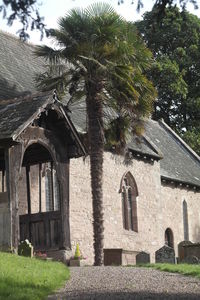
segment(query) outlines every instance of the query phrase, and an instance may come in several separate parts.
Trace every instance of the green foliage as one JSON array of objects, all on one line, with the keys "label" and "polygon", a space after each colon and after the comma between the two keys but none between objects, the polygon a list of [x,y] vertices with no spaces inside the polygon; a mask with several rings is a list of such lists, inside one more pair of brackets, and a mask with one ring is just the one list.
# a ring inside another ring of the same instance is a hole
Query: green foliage
[{"label": "green foliage", "polygon": [[[138,35],[134,24],[126,21],[116,13],[110,5],[103,3],[97,3],[92,5],[84,10],[78,9],[73,9],[63,18],[59,19],[59,30],[51,30],[51,36],[57,46],[56,50],[46,46],[38,46],[36,54],[46,58],[49,63],[47,72],[37,77],[38,87],[43,90],[56,88],[60,96],[69,91],[71,97],[68,103],[69,110],[73,110],[73,104],[77,102],[81,96],[84,102],[83,95],[88,96],[92,93],[92,85],[96,85],[95,90],[98,90],[98,94],[101,98],[102,104],[105,108],[104,112],[106,121],[104,125],[107,131],[110,125],[113,132],[113,124],[125,117],[126,128],[131,128],[135,132],[139,124],[138,120],[150,115],[156,94],[156,92],[150,80],[144,75],[144,71],[149,69],[153,62],[151,53],[146,47],[142,40]],[[123,146],[125,143],[125,133],[120,134],[124,135]],[[114,140],[113,145],[119,142],[119,140]],[[119,137],[117,133],[115,137]],[[111,109],[113,113],[110,114]],[[119,124],[118,129],[121,128]]]},{"label": "green foliage", "polygon": [[48,37],[48,31],[45,27],[43,20],[45,18],[40,17],[39,11],[36,5],[38,1],[36,0],[2,0],[0,3],[0,10],[3,14],[3,18],[7,18],[7,25],[12,26],[14,21],[17,20],[22,24],[22,27],[18,32],[21,39],[26,40],[30,37],[28,33],[28,29],[33,30],[39,30],[41,34],[42,39],[45,33]]},{"label": "green foliage", "polygon": [[79,243],[78,245],[77,243],[74,257],[76,259],[80,259],[81,255],[79,247]]},{"label": "green foliage", "polygon": [[152,268],[163,271],[175,273],[179,273],[185,275],[189,275],[200,278],[200,265],[181,264],[168,264],[162,263],[164,264],[146,264],[141,266],[143,267],[147,267]]},{"label": "green foliage", "polygon": [[196,152],[200,154],[199,145],[200,147],[200,126],[197,125],[195,128],[182,134],[183,139],[190,145],[192,149],[196,150]]},{"label": "green foliage", "polygon": [[139,30],[148,46],[152,50],[155,60],[155,62],[148,74],[158,91],[158,99],[155,105],[154,119],[164,118],[165,122],[180,134],[196,152],[200,154],[200,142],[199,144],[200,133],[197,129],[200,118],[200,102],[199,102],[200,88],[200,19],[184,10],[181,12],[176,8],[171,8],[166,10],[166,14],[163,18],[159,26],[155,21],[156,9],[145,14],[144,20],[136,23]]},{"label": "green foliage", "polygon": [[37,300],[46,299],[47,295],[52,294],[55,290],[64,285],[65,281],[69,278],[69,271],[67,267],[62,263],[46,261],[38,260],[34,258],[29,258],[0,252],[0,299],[15,300]]},{"label": "green foliage", "polygon": [[[173,0],[155,0],[154,3],[155,6],[157,7],[159,15],[157,16],[163,16],[165,12],[166,7],[171,6],[169,7],[178,5],[177,4],[177,1]],[[130,0],[117,0],[118,4],[118,5],[125,4],[129,1],[132,4],[136,3],[137,5],[137,11],[141,11],[139,10],[144,7],[144,1],[142,0],[136,0],[138,1]],[[182,9],[185,9],[188,3],[188,2],[192,4],[193,4],[194,8],[197,9],[198,9],[198,5],[197,0],[178,0],[179,4]]]},{"label": "green foliage", "polygon": [[[152,109],[152,105],[155,97],[155,90],[152,84],[144,75],[144,70],[148,69],[152,62],[151,52],[146,47],[142,40],[138,37],[135,26],[118,15],[110,5],[103,3],[96,3],[83,10],[79,9],[73,9],[63,18],[59,19],[59,30],[51,30],[51,35],[56,43],[57,49],[55,50],[49,47],[45,46],[37,48],[36,54],[46,58],[49,63],[49,70],[40,77],[39,87],[43,89],[56,88],[61,96],[65,92],[70,93],[70,99],[68,103],[68,108],[73,112],[73,104],[77,102],[80,96],[85,105],[87,114],[86,123],[86,130],[88,130],[88,148],[90,156],[90,163],[93,211],[93,217],[95,265],[101,265],[103,262],[103,214],[102,179],[103,169],[104,131],[115,130],[124,130],[125,126],[115,126],[124,118],[129,125],[130,131],[135,129],[136,120],[149,115]],[[126,135],[126,131],[112,135],[112,140]],[[124,147],[126,139],[124,139],[120,146]],[[105,138],[109,138],[112,134],[109,134]],[[115,141],[111,144],[115,147]]]},{"label": "green foliage", "polygon": [[[15,20],[19,20],[22,24],[22,28],[18,32],[20,36],[23,40],[27,40],[30,37],[28,33],[28,29],[35,30],[39,30],[41,33],[41,39],[43,38],[44,34],[49,35],[49,30],[45,26],[44,22],[44,18],[40,16],[39,11],[36,5],[40,2],[37,0],[2,0],[0,3],[0,10],[3,14],[3,18],[7,18],[8,22],[8,25],[12,25]],[[154,2],[158,10],[157,17],[158,21],[162,18],[165,13],[165,9],[169,4],[169,6],[176,5],[176,1],[172,0],[157,0]],[[184,10],[188,2],[191,2],[196,10],[198,7],[196,0],[179,0],[180,5]],[[137,12],[144,6],[142,0],[137,0]],[[119,5],[125,3],[125,0],[117,0]],[[130,0],[133,5],[134,0]],[[9,11],[10,16],[7,16]]]}]

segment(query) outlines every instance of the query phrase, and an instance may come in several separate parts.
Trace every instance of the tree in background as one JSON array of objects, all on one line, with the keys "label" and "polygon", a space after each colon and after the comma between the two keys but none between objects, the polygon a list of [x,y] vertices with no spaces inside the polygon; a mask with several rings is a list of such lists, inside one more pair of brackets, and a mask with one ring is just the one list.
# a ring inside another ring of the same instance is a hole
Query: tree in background
[{"label": "tree in background", "polygon": [[[0,0],[0,12],[3,12],[3,18],[7,18],[8,22],[8,25],[12,25],[15,20],[19,20],[22,24],[22,28],[19,31],[19,35],[21,39],[26,40],[29,38],[28,29],[34,30],[38,29],[41,33],[41,40],[45,33],[48,37],[49,31],[45,26],[44,22],[44,18],[40,16],[39,11],[36,5],[41,2],[38,0]],[[165,15],[165,11],[166,7],[176,6],[177,2],[176,0],[153,0],[154,4],[157,8],[158,13],[156,18],[158,22]],[[126,1],[131,1],[132,4],[136,2],[137,4],[137,12],[144,6],[143,0],[116,0],[120,6],[120,4],[125,4]],[[188,3],[192,3],[197,10],[198,6],[196,0],[179,0],[179,3],[182,9],[184,9]],[[7,15],[9,11],[9,16]],[[73,1],[69,0],[67,1]]]},{"label": "tree in background", "polygon": [[21,22],[22,26],[18,33],[19,35],[22,40],[26,40],[29,38],[29,34],[27,33],[28,29],[33,30],[39,30],[41,33],[41,37],[42,39],[45,33],[48,37],[48,31],[45,27],[44,20],[45,19],[40,16],[39,11],[36,4],[40,1],[37,0],[1,0],[0,3],[0,12],[2,12],[3,18],[7,18],[7,25],[12,26],[14,21],[17,20]]},{"label": "tree in background", "polygon": [[[180,1],[172,0],[152,0],[153,3],[154,1],[154,8],[158,9],[157,10],[158,15],[155,17],[162,17],[166,14],[165,13],[166,8],[172,7],[176,7],[178,3],[184,11],[188,3],[192,3],[195,9],[199,9],[198,8],[197,0],[178,0]],[[136,0],[138,1],[131,0],[131,4],[137,3],[137,11],[141,11],[139,10],[144,7],[144,0]],[[128,0],[118,0],[118,5],[124,4],[128,2]]]},{"label": "tree in background", "polygon": [[194,150],[200,154],[200,19],[186,11],[181,12],[176,8],[171,8],[166,10],[166,15],[158,27],[155,19],[156,11],[154,10],[145,14],[143,21],[137,22],[136,24],[147,45],[152,51],[155,59],[155,63],[148,74],[154,83],[158,91],[158,98],[155,106],[154,119],[162,118],[185,139]]},{"label": "tree in background", "polygon": [[[115,138],[119,141],[119,137],[125,137],[121,134],[128,128],[133,131],[138,123],[135,121],[149,115],[152,110],[152,104],[155,97],[155,90],[151,82],[144,76],[143,71],[149,67],[152,61],[151,54],[137,34],[134,24],[126,21],[122,18],[107,4],[98,3],[91,6],[83,10],[79,9],[75,9],[69,12],[66,17],[59,19],[59,30],[52,30],[50,34],[56,43],[56,50],[46,46],[38,46],[36,54],[45,58],[50,63],[49,68],[46,73],[40,76],[40,87],[45,90],[55,88],[60,94],[66,92],[71,94],[71,98],[68,104],[75,102],[84,97],[86,105],[88,137],[88,149],[90,157],[90,166],[93,212],[94,251],[95,255],[95,265],[101,265],[103,262],[103,199],[102,184],[103,170],[103,156],[105,139],[104,130],[110,126],[112,132],[116,130]],[[110,115],[111,122],[104,123]],[[122,142],[124,147],[125,138]]]}]

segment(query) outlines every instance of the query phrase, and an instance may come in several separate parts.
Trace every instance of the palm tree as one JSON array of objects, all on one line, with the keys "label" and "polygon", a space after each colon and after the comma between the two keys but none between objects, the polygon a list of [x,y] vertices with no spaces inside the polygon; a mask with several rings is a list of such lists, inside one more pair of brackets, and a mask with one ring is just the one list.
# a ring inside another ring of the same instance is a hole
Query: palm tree
[{"label": "palm tree", "polygon": [[[93,212],[94,250],[95,255],[94,262],[95,265],[102,265],[103,261],[103,236],[104,232],[103,219],[103,197],[102,188],[103,166],[103,155],[105,138],[104,133],[104,129],[110,125],[113,131],[113,124],[119,124],[121,120],[125,120],[126,128],[135,128],[136,120],[149,114],[151,110],[153,100],[155,96],[155,91],[151,83],[143,74],[143,70],[149,67],[151,62],[151,55],[139,37],[133,24],[125,21],[122,17],[117,14],[112,7],[107,4],[101,3],[96,3],[83,10],[79,9],[73,9],[64,17],[59,20],[59,30],[51,30],[51,36],[56,42],[56,49],[45,46],[38,46],[36,54],[45,58],[49,61],[49,68],[47,72],[40,77],[40,87],[44,89],[57,88],[57,91],[61,93],[68,91],[71,96],[70,102],[76,101],[80,97],[85,96],[86,109],[88,124],[88,135]],[[105,114],[106,110],[113,117],[112,121],[105,124]],[[123,135],[124,126],[115,126],[114,128],[120,128],[121,133],[116,135],[116,139]]]}]

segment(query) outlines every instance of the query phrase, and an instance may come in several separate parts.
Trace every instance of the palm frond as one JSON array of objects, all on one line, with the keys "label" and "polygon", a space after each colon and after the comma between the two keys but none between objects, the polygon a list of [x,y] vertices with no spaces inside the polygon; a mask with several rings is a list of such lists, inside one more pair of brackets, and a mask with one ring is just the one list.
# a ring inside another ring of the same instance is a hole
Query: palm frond
[{"label": "palm frond", "polygon": [[34,53],[37,56],[42,57],[49,61],[50,63],[55,64],[59,62],[61,60],[59,59],[64,59],[64,57],[62,53],[62,49],[56,50],[52,48],[45,45],[41,46],[36,46]]},{"label": "palm frond", "polygon": [[[106,118],[106,129],[108,124],[118,126],[124,122],[133,129],[135,124],[142,125],[137,120],[144,116],[148,116],[152,109],[153,102],[156,95],[155,90],[151,82],[145,77],[144,72],[152,65],[152,55],[138,35],[134,24],[126,21],[120,16],[115,11],[109,4],[99,2],[92,5],[85,9],[74,9],[68,12],[67,15],[59,20],[59,30],[51,30],[51,36],[57,43],[58,51],[46,46],[37,49],[38,55],[46,58],[50,63],[49,72],[48,76],[44,74],[42,79],[41,87],[50,86],[51,88],[55,86],[62,91],[66,91],[70,94],[69,107],[75,105],[84,99],[84,95],[90,94],[87,87],[93,85],[94,91],[98,90],[102,105],[108,108],[107,112],[104,110],[104,122]],[[102,90],[96,89],[95,85],[100,83]],[[121,141],[126,141],[123,137]],[[70,69],[70,76],[68,72]]]},{"label": "palm frond", "polygon": [[95,65],[99,67],[101,70],[106,71],[107,69],[107,67],[99,62],[99,61],[92,57],[86,57],[82,55],[79,55],[78,58],[82,58],[80,59],[91,62]]},{"label": "palm frond", "polygon": [[98,2],[93,4],[92,4],[85,9],[85,13],[89,19],[90,18],[101,17],[103,15],[107,15],[109,16],[114,14],[118,15],[117,14],[115,10],[112,6],[107,3],[103,2]]}]

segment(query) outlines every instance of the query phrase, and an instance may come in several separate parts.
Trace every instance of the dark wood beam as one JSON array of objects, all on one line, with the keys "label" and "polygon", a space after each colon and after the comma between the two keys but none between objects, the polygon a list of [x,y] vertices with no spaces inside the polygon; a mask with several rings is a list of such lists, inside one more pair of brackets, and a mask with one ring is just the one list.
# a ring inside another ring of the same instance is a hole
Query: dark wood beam
[{"label": "dark wood beam", "polygon": [[66,249],[70,249],[71,247],[70,238],[70,234],[69,215],[69,161],[65,163],[59,163],[58,168],[58,178],[60,186],[60,210],[61,214],[62,230],[61,236],[62,238],[62,243],[61,248]]},{"label": "dark wood beam", "polygon": [[39,212],[43,211],[42,210],[42,181],[41,183],[42,179],[42,173],[41,175],[42,171],[42,165],[40,162],[39,167]]},{"label": "dark wood beam", "polygon": [[18,144],[17,145],[13,145],[12,147],[5,149],[5,155],[6,177],[6,181],[9,203],[9,204],[11,211],[11,218],[9,222],[11,222],[11,230],[10,234],[11,248],[17,249],[19,241],[19,222],[18,207],[19,203],[18,194],[18,189],[19,175],[21,166],[22,154],[22,145]]},{"label": "dark wood beam", "polygon": [[54,212],[54,185],[53,170],[53,162],[51,162],[51,181],[50,182],[51,186],[52,200],[52,209]]},{"label": "dark wood beam", "polygon": [[5,190],[5,170],[2,170],[2,192],[6,191]]}]

